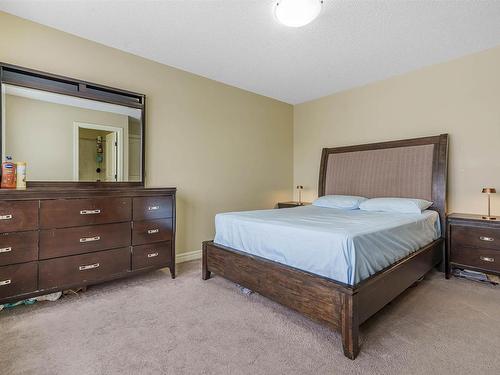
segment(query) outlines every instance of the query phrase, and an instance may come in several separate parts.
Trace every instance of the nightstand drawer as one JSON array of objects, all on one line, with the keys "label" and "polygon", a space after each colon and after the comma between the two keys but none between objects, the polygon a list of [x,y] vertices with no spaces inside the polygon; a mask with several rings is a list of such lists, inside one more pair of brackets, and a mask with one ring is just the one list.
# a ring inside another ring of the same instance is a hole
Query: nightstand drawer
[{"label": "nightstand drawer", "polygon": [[485,249],[471,248],[459,246],[455,246],[451,254],[451,262],[482,269],[489,270],[496,272],[500,272],[500,252],[495,250]]},{"label": "nightstand drawer", "polygon": [[452,246],[460,246],[464,245],[495,250],[500,250],[500,229],[490,228],[483,228],[468,226],[464,226],[454,225],[451,230],[451,236]]}]

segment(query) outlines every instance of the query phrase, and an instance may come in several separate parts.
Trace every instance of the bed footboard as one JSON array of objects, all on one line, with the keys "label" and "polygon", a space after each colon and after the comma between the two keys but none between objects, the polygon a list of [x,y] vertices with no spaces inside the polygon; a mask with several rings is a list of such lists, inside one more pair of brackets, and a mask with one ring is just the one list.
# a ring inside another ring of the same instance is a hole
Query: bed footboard
[{"label": "bed footboard", "polygon": [[342,337],[345,355],[353,360],[359,352],[358,337],[357,299],[352,288],[313,274],[232,249],[214,244],[211,240],[203,243],[202,279],[206,280],[210,278],[212,272],[227,279],[252,290],[270,299],[299,312],[341,333]]},{"label": "bed footboard", "polygon": [[374,275],[353,287],[330,279],[230,248],[215,244],[211,240],[203,243],[202,277],[205,281],[210,278],[212,272],[227,279],[243,286],[326,325],[341,333],[344,353],[349,359],[355,359],[359,351],[359,325],[385,306],[428,272],[442,260],[443,239],[438,239],[396,263]]}]

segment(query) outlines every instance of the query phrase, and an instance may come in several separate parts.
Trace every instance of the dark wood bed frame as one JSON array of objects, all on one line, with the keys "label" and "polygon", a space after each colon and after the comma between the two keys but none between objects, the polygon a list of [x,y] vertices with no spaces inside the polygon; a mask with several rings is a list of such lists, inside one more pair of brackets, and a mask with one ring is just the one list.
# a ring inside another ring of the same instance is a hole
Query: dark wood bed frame
[{"label": "dark wood bed frame", "polygon": [[440,214],[442,237],[368,278],[353,286],[230,248],[215,244],[212,240],[203,243],[202,279],[206,280],[210,278],[212,272],[252,290],[279,303],[295,310],[340,332],[342,337],[344,355],[351,359],[355,359],[359,351],[358,331],[360,325],[394,299],[442,261],[444,249],[446,206],[447,160],[448,134],[438,136],[335,148],[325,148],[322,153],[319,182],[319,196],[325,195],[325,187],[328,156],[333,153],[341,153],[433,144],[432,177],[432,198],[434,203],[431,208]]}]

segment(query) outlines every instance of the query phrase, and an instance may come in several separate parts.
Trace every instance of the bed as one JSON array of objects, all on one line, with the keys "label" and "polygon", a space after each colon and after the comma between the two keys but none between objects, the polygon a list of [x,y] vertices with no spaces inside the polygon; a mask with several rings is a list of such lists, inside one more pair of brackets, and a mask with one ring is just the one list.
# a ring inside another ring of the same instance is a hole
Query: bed
[{"label": "bed", "polygon": [[357,195],[367,197],[406,197],[426,199],[434,204],[421,215],[390,215],[357,211],[348,213],[329,208],[309,207],[222,214],[216,217],[217,234],[214,241],[203,242],[202,279],[209,279],[212,272],[250,289],[329,326],[341,333],[344,353],[349,359],[355,359],[359,351],[358,331],[361,324],[441,262],[443,255],[446,206],[447,155],[448,135],[352,146],[323,149],[320,166],[318,195]]},{"label": "bed", "polygon": [[350,285],[355,285],[374,274],[440,237],[439,215],[434,210],[427,210],[420,214],[415,214],[336,209],[310,205],[293,208],[239,212],[217,214],[215,220],[216,230],[215,243],[270,260]]}]

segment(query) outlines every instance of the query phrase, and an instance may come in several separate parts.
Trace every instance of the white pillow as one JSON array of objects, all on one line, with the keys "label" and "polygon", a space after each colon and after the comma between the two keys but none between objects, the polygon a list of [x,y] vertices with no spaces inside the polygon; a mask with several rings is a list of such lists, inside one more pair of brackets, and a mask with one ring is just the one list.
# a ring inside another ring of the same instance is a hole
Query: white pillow
[{"label": "white pillow", "polygon": [[430,207],[433,203],[426,200],[421,199],[401,198],[372,198],[374,199],[369,199],[361,203],[359,209],[367,211],[382,211],[387,212],[410,213],[416,213],[420,214],[424,210]]},{"label": "white pillow", "polygon": [[323,207],[351,210],[358,209],[361,202],[365,201],[368,199],[363,197],[357,196],[335,195],[326,195],[317,199],[312,203],[314,206]]}]

